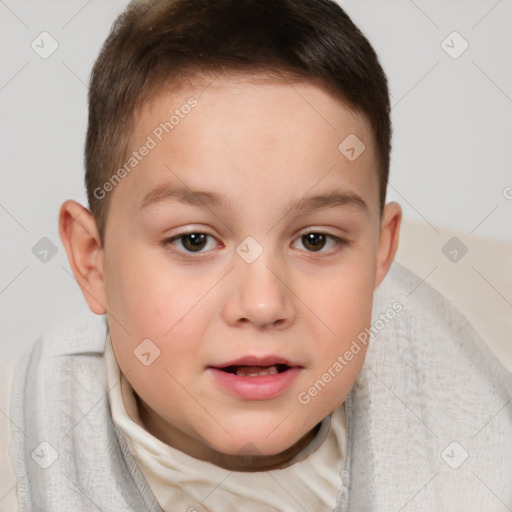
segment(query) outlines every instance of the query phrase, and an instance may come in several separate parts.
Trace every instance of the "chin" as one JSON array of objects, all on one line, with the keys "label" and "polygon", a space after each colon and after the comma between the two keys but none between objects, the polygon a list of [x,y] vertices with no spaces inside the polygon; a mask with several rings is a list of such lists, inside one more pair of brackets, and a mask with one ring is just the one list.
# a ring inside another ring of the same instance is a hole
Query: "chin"
[{"label": "chin", "polygon": [[230,430],[231,437],[226,435],[219,439],[211,439],[207,440],[207,444],[214,450],[220,453],[233,456],[241,455],[248,456],[272,456],[280,454],[294,445],[311,430],[301,431],[292,431],[283,428],[280,432],[279,422],[275,422],[272,426],[264,424],[257,424],[253,423],[244,430],[237,432]]}]

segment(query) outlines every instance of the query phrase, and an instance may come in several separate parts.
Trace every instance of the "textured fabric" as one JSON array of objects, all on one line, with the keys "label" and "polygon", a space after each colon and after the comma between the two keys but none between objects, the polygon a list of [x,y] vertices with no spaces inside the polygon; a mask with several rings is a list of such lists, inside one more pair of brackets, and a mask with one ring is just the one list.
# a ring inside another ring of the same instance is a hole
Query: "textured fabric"
[{"label": "textured fabric", "polygon": [[143,511],[162,512],[131,456],[121,432],[111,421],[106,384],[106,374],[102,356],[104,347],[106,327],[104,317],[98,317],[98,322],[72,325],[62,331],[44,337],[16,364],[11,405],[11,419],[18,428],[13,429],[10,453],[18,485],[18,512],[104,511],[113,512]]},{"label": "textured fabric", "polygon": [[[336,512],[461,510],[468,511],[497,511],[512,506],[512,377],[492,354],[467,321],[448,301],[405,268],[395,264],[375,295],[372,329],[374,335],[361,373],[345,402],[347,429],[347,452],[343,460]],[[66,331],[45,336],[16,364],[10,418],[19,428],[12,431],[11,456],[18,481],[19,512],[40,510],[58,512],[66,510],[151,511],[161,510],[129,451],[120,429],[112,423],[108,404],[105,368],[101,365],[107,327],[103,320],[69,326]],[[49,442],[59,457],[45,470],[36,461],[49,462],[53,453],[43,441]]]},{"label": "textured fabric", "polygon": [[10,401],[11,402],[12,383],[13,373],[16,361],[12,361],[0,366],[0,512],[17,512],[16,483],[16,479],[14,475],[9,455],[9,448],[11,440]]},{"label": "textured fabric", "polygon": [[394,263],[391,273],[379,288],[374,301],[373,326],[377,326],[377,319],[395,303],[401,303],[404,309],[381,329],[372,340],[362,372],[346,401],[348,452],[344,465],[350,476],[348,498],[339,499],[350,512],[369,511],[501,511],[512,507],[512,376],[494,356],[466,319],[440,294],[407,269]]}]

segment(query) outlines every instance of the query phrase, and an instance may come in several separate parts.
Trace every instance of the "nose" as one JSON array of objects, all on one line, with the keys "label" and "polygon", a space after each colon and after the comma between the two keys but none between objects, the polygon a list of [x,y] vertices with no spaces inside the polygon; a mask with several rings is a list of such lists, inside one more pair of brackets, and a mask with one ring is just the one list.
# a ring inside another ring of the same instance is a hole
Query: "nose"
[{"label": "nose", "polygon": [[296,319],[296,310],[294,302],[294,297],[289,280],[289,273],[284,269],[284,264],[264,251],[253,263],[247,263],[241,259],[237,262],[236,267],[232,273],[228,300],[225,306],[224,314],[227,321],[230,325],[252,324],[261,329],[273,328],[282,329],[289,327]]}]

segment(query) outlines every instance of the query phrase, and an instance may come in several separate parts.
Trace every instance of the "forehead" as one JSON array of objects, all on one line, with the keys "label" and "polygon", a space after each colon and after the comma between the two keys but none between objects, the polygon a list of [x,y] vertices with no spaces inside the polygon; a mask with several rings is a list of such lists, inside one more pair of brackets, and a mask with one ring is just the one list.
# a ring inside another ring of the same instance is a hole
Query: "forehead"
[{"label": "forehead", "polygon": [[[259,193],[268,200],[282,198],[284,193],[302,196],[315,187],[340,184],[350,192],[360,191],[377,210],[378,190],[376,155],[372,134],[366,119],[319,85],[308,82],[277,81],[262,77],[230,76],[219,77],[205,76],[178,88],[162,88],[141,106],[134,120],[130,151],[144,152],[114,195],[129,202],[131,209],[138,207],[152,190],[165,184],[178,185],[184,188],[220,191],[228,198]],[[346,140],[363,144],[365,149],[356,160],[350,160],[342,151]],[[141,151],[145,146],[151,149]]]}]

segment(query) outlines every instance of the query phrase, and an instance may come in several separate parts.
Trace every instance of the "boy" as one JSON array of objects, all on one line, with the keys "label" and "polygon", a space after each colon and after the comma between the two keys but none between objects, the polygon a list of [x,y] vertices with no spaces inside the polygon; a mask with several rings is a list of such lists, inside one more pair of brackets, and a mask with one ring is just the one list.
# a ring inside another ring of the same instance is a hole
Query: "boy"
[{"label": "boy", "polygon": [[62,205],[58,225],[73,273],[96,320],[73,323],[41,340],[12,370],[9,458],[17,485],[8,500],[20,510],[223,510],[495,510],[511,505],[512,378],[482,344],[467,322],[444,299],[401,266],[391,267],[398,243],[401,209],[397,203],[385,203],[391,135],[387,81],[373,49],[339,6],[328,0],[218,1],[164,0],[133,3],[115,24],[94,67],[90,87],[86,159],[86,181],[90,210],[71,200]]}]

